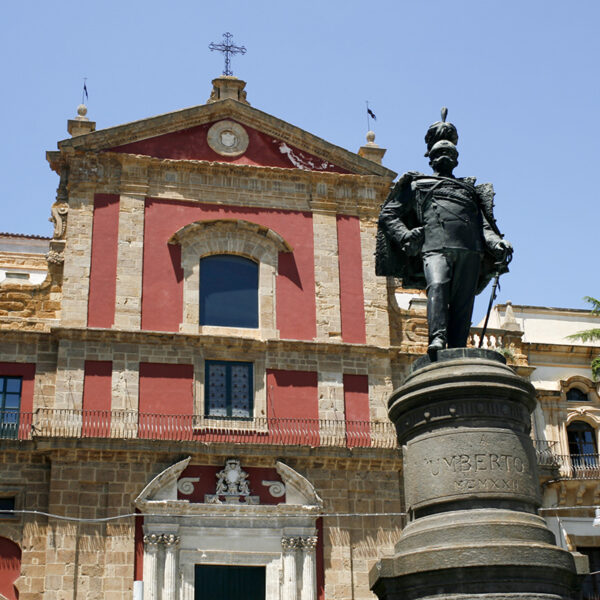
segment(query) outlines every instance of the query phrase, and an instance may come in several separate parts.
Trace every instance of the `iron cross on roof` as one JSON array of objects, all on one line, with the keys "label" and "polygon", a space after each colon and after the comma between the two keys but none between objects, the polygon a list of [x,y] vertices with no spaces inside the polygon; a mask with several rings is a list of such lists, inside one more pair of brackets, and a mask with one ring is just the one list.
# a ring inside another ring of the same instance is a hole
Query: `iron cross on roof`
[{"label": "iron cross on roof", "polygon": [[232,42],[233,37],[231,33],[227,32],[223,34],[224,43],[220,44],[216,44],[212,41],[209,45],[210,51],[216,50],[224,53],[225,57],[225,68],[222,75],[229,76],[233,75],[230,65],[231,63],[230,55],[239,54],[245,54],[247,49],[243,46],[235,46]]}]

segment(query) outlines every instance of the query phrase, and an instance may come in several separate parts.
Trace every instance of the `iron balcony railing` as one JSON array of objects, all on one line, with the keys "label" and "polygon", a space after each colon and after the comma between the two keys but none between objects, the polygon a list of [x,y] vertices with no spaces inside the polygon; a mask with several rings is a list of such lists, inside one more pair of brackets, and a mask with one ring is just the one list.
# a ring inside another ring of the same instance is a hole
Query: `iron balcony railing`
[{"label": "iron balcony railing", "polygon": [[600,479],[600,455],[596,454],[565,454],[561,452],[561,448],[557,441],[534,440],[534,446],[536,450],[538,465],[555,471],[558,477],[562,479]]},{"label": "iron balcony railing", "polygon": [[17,417],[0,421],[0,438],[25,440],[40,437],[134,439],[186,441],[196,441],[204,443],[238,443],[309,446],[391,448],[397,445],[394,427],[388,422],[306,419],[266,418],[236,419],[203,417],[196,415],[171,415],[140,413],[136,411],[120,410],[108,411],[40,408],[32,413],[20,413]]}]

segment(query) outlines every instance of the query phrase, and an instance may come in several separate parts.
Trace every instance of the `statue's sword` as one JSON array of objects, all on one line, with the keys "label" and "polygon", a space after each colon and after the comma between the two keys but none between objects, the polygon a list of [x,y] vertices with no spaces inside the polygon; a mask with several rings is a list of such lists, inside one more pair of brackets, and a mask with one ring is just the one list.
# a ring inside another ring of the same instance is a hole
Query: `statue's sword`
[{"label": "statue's sword", "polygon": [[512,253],[505,252],[501,259],[495,263],[496,267],[495,275],[493,283],[492,290],[484,323],[478,347],[482,347],[485,335],[488,325],[492,307],[498,291],[500,288],[499,284],[500,270],[501,266],[505,264],[508,265],[512,258]]}]

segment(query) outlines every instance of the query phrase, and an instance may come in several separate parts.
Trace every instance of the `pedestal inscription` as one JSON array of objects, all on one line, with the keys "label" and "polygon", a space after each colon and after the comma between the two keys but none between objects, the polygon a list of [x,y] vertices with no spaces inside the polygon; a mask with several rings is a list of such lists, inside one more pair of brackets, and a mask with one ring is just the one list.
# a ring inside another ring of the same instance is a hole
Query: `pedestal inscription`
[{"label": "pedestal inscription", "polygon": [[409,441],[406,445],[404,467],[407,509],[414,510],[434,503],[481,498],[509,498],[530,503],[533,497],[539,501],[539,486],[535,470],[535,459],[528,436],[510,431],[490,428],[481,428],[476,431],[466,428],[458,428],[448,431],[441,431]]}]

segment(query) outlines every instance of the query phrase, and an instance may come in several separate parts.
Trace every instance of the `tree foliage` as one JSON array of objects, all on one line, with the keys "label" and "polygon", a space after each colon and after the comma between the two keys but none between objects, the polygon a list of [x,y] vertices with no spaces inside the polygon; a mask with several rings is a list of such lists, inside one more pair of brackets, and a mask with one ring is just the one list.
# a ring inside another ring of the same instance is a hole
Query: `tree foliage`
[{"label": "tree foliage", "polygon": [[[581,341],[585,343],[586,342],[600,340],[600,328],[592,328],[590,329],[584,330],[568,336],[568,339]],[[592,305],[591,313],[594,315],[600,316],[600,300],[590,296],[585,296],[584,300]],[[594,358],[591,363],[591,367],[594,379],[595,380],[600,379],[600,355]]]}]

